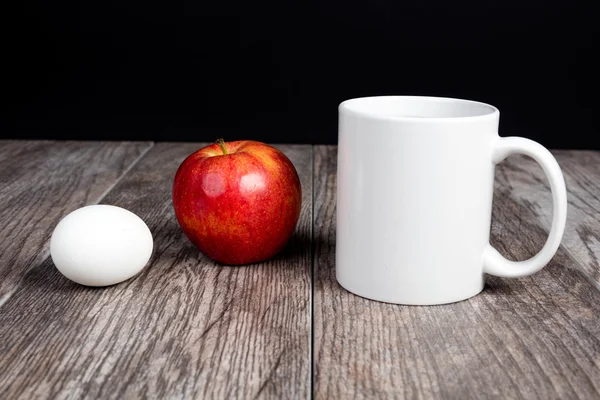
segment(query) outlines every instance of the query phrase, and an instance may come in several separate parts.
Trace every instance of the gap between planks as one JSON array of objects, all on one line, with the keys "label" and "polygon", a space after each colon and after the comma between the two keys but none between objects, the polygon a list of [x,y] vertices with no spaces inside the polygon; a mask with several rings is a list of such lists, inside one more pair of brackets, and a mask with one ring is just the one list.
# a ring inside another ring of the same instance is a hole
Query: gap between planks
[{"label": "gap between planks", "polygon": [[310,332],[309,341],[310,345],[309,350],[309,367],[310,375],[309,396],[310,400],[313,400],[315,396],[314,387],[315,389],[315,381],[314,364],[315,360],[314,355],[314,343],[315,329],[314,318],[315,314],[314,309],[315,285],[315,265],[316,253],[314,237],[315,239],[315,181],[316,177],[315,152],[315,146],[314,143],[311,147],[311,165],[312,171],[311,188],[312,192],[311,203],[311,250],[310,289]]}]

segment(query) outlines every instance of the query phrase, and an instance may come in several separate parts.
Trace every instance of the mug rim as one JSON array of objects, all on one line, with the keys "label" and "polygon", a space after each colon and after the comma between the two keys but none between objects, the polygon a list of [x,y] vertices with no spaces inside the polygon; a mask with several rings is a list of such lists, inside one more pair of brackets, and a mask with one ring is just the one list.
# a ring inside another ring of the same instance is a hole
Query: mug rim
[{"label": "mug rim", "polygon": [[[363,117],[381,120],[410,121],[418,122],[453,121],[460,121],[484,119],[498,117],[500,113],[496,107],[486,103],[472,100],[447,97],[427,96],[401,95],[382,95],[378,96],[370,96],[351,98],[340,103],[338,107],[339,112],[348,112]],[[429,102],[440,102],[450,104],[469,104],[478,106],[488,111],[474,115],[456,116],[444,116],[424,117],[400,115],[395,115],[375,112],[357,107],[356,103],[363,103],[375,100],[392,100],[394,99],[411,99]]]}]

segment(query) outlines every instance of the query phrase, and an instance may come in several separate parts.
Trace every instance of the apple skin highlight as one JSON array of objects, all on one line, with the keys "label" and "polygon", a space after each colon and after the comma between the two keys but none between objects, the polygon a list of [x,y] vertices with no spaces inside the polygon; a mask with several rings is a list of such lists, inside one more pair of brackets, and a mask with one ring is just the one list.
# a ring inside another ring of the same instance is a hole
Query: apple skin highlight
[{"label": "apple skin highlight", "polygon": [[173,205],[178,222],[189,240],[206,255],[217,262],[228,265],[239,265],[255,263],[271,258],[282,250],[294,232],[300,214],[302,193],[300,181],[296,169],[288,158],[277,149],[257,141],[241,141],[227,142],[219,141],[214,144],[199,150],[187,157],[179,167],[173,183]]}]

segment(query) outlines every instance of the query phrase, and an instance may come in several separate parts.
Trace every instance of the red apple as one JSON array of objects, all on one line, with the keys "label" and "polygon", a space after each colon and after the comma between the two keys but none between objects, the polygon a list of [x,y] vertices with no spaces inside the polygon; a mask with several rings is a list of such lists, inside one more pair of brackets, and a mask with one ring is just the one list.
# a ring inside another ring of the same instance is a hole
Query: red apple
[{"label": "red apple", "polygon": [[175,177],[173,187],[173,205],[178,222],[191,242],[210,258],[224,264],[235,265],[255,263],[271,258],[283,248],[293,234],[301,210],[301,184],[296,170],[290,160],[280,151],[263,143],[251,141],[224,142],[220,139],[217,143],[199,150],[187,157],[180,166]]}]

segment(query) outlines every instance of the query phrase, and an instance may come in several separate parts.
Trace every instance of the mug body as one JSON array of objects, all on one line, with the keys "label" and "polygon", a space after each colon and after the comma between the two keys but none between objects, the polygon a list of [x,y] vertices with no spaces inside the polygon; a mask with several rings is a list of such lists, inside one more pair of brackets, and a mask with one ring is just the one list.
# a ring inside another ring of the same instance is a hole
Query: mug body
[{"label": "mug body", "polygon": [[416,305],[444,304],[466,299],[480,292],[484,285],[482,257],[489,240],[493,191],[494,167],[492,160],[493,143],[498,139],[499,111],[492,106],[472,101],[443,98],[403,96],[384,96],[353,99],[343,102],[339,108],[339,125],[337,207],[336,279],[347,290],[363,297],[385,302]]}]

